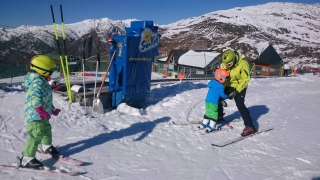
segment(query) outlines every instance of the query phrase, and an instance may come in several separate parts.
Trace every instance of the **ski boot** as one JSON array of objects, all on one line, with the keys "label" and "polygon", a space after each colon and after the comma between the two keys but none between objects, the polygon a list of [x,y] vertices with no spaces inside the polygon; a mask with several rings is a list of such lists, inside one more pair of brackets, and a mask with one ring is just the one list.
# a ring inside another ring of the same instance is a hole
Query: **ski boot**
[{"label": "ski boot", "polygon": [[58,158],[56,159],[63,157],[57,150],[56,148],[51,145],[47,145],[39,144],[38,148],[38,152],[39,151],[44,154],[49,154],[53,157],[51,158]]},{"label": "ski boot", "polygon": [[200,125],[197,127],[200,129],[206,128],[209,124],[209,119],[204,119]]},{"label": "ski boot", "polygon": [[206,133],[209,133],[216,130],[217,129],[216,122],[212,120],[210,120],[209,124],[206,129]]},{"label": "ski boot", "polygon": [[40,170],[45,170],[45,168],[43,164],[34,157],[26,157],[22,156],[22,159],[18,158],[18,167],[25,168],[35,169]]},{"label": "ski boot", "polygon": [[242,137],[247,136],[256,132],[257,132],[255,128],[253,127],[246,126],[241,134],[241,136],[244,136]]}]

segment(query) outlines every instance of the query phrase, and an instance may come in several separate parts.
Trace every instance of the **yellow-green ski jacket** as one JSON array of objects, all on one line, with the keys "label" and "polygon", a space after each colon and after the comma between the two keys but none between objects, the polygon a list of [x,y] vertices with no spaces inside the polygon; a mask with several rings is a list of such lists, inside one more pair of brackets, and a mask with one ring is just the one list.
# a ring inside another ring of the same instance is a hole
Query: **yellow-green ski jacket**
[{"label": "yellow-green ski jacket", "polygon": [[228,70],[230,76],[226,82],[225,85],[227,87],[231,87],[235,88],[237,92],[241,92],[243,89],[247,88],[250,80],[250,70],[248,62],[246,60],[242,59],[242,55],[238,52],[237,51],[239,59],[234,66],[229,69],[223,64],[222,63],[222,68]]}]

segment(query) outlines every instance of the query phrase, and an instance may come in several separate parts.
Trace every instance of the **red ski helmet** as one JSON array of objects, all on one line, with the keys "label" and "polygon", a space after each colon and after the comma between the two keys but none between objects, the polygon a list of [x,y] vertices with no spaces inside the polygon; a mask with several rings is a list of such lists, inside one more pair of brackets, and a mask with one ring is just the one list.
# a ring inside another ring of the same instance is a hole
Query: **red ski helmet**
[{"label": "red ski helmet", "polygon": [[216,71],[214,73],[214,78],[218,81],[222,83],[224,83],[227,79],[229,76],[229,72],[227,70],[219,68],[220,69],[216,69]]}]

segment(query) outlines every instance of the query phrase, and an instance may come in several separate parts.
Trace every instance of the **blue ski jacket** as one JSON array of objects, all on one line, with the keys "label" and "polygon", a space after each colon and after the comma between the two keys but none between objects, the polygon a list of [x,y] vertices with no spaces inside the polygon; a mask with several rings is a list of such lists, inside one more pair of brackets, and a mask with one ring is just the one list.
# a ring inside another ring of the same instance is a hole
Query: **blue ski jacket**
[{"label": "blue ski jacket", "polygon": [[210,82],[208,84],[208,88],[209,88],[205,101],[210,103],[218,105],[219,101],[219,98],[226,99],[227,97],[227,96],[224,92],[224,85],[221,83],[215,80],[210,80]]},{"label": "blue ski jacket", "polygon": [[26,122],[30,122],[36,120],[40,120],[40,118],[38,114],[35,109],[37,107],[42,105],[45,111],[49,113],[51,116],[53,108],[52,99],[52,91],[51,87],[45,77],[42,76],[34,72],[30,72],[32,73],[28,73],[24,79],[24,83],[27,89],[26,97],[24,106],[25,114],[25,120]]}]

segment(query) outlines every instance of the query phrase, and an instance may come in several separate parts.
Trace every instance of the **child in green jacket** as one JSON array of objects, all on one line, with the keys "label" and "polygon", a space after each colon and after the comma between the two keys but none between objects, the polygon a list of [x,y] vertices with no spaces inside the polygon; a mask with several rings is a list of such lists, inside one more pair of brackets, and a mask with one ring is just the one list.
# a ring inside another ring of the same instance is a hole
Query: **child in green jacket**
[{"label": "child in green jacket", "polygon": [[32,58],[30,64],[31,72],[27,74],[24,80],[24,83],[27,89],[26,98],[24,106],[25,112],[25,120],[27,123],[27,129],[29,138],[26,143],[20,163],[20,166],[24,168],[44,169],[43,164],[36,159],[35,156],[37,149],[43,153],[49,153],[53,157],[59,158],[60,154],[52,145],[52,135],[51,126],[49,122],[51,115],[57,116],[61,110],[59,109],[55,109],[52,103],[52,92],[51,87],[47,81],[50,81],[53,70],[56,66],[54,62],[50,57],[43,55],[37,55]]}]

